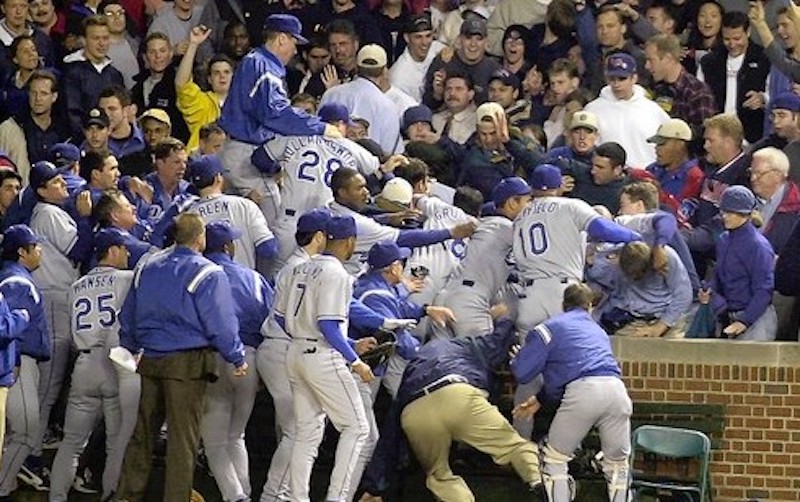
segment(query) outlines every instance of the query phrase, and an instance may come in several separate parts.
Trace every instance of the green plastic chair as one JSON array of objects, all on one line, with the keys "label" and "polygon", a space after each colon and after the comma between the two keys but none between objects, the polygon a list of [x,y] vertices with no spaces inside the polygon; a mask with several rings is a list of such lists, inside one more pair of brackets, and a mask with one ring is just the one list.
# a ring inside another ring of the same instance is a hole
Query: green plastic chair
[{"label": "green plastic chair", "polygon": [[[700,431],[685,429],[651,425],[644,425],[637,428],[633,433],[632,446],[632,452],[630,460],[630,471],[632,475],[632,488],[636,494],[641,491],[666,490],[676,495],[683,494],[690,500],[706,501],[706,497],[711,501],[709,470],[711,443],[708,437]],[[699,462],[698,477],[694,480],[656,479],[634,469],[634,461],[644,454],[651,454],[657,457],[664,457],[672,459],[687,459],[696,458]]]}]

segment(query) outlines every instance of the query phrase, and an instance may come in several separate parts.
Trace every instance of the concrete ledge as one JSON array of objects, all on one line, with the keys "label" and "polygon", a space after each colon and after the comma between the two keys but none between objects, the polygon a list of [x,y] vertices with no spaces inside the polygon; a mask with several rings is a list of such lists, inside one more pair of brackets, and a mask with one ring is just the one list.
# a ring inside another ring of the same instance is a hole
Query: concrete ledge
[{"label": "concrete ledge", "polygon": [[618,337],[611,336],[612,349],[620,361],[699,364],[714,365],[731,365],[777,367],[800,367],[800,342],[740,342],[729,340],[678,340]]}]

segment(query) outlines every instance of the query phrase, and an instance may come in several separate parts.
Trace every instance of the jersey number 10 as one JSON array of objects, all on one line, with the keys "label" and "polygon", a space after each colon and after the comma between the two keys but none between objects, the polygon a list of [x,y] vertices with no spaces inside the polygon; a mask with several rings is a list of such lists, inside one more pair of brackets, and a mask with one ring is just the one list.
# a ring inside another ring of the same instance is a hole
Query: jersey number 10
[{"label": "jersey number 10", "polygon": [[533,256],[540,255],[546,252],[548,247],[548,238],[546,229],[543,223],[538,222],[532,224],[528,229],[527,234],[521,227],[519,231],[519,236],[522,242],[523,253],[524,253],[526,257],[529,249]]}]

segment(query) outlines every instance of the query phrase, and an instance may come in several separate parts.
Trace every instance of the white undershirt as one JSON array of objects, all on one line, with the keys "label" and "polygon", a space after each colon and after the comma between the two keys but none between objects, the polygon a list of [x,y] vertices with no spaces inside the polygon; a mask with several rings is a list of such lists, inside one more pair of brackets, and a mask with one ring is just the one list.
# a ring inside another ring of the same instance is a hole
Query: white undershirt
[{"label": "white undershirt", "polygon": [[726,96],[723,113],[736,113],[738,89],[737,75],[742,66],[744,58],[744,53],[736,57],[732,57],[728,56],[726,60]]}]

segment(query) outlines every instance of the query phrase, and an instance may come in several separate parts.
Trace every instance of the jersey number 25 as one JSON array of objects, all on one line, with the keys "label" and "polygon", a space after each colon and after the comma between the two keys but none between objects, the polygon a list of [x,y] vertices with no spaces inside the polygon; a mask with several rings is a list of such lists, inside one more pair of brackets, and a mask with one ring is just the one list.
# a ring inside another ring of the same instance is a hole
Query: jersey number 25
[{"label": "jersey number 25", "polygon": [[102,328],[108,328],[114,325],[117,317],[117,313],[114,307],[114,293],[107,293],[109,294],[98,295],[94,303],[90,297],[81,297],[76,299],[73,306],[75,325],[75,330],[78,331],[90,330],[94,328],[93,324],[94,316],[91,315],[93,310],[97,310],[96,320]]}]

